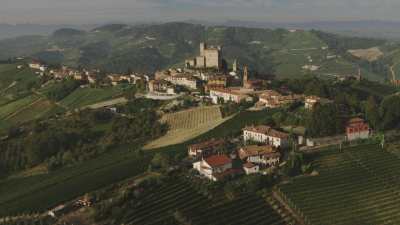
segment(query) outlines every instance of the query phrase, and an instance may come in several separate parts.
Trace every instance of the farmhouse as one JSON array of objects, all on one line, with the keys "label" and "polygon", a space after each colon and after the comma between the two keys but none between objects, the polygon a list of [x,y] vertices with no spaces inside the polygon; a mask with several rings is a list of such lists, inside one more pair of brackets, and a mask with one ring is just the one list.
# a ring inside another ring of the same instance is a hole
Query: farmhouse
[{"label": "farmhouse", "polygon": [[318,102],[320,104],[325,104],[332,103],[332,101],[328,99],[319,97],[317,96],[307,96],[305,99],[305,108],[309,110],[312,110]]},{"label": "farmhouse", "polygon": [[268,126],[262,125],[260,126],[253,126],[247,127],[243,129],[243,137],[245,142],[250,141],[254,141],[260,143],[265,143],[272,146],[286,148],[289,144],[289,135],[286,133],[273,129]]},{"label": "farmhouse", "polygon": [[232,175],[236,173],[236,171],[232,169],[232,160],[226,156],[224,155],[214,155],[207,158],[205,158],[198,162],[193,163],[193,168],[199,172],[200,174],[213,181],[216,181],[221,179],[225,177],[225,176]]},{"label": "farmhouse", "polygon": [[370,137],[371,131],[370,127],[369,126],[363,119],[359,118],[354,118],[349,121],[348,122],[346,128],[346,136],[348,141],[350,141],[360,139],[367,139]]},{"label": "farmhouse", "polygon": [[218,105],[219,99],[223,99],[225,103],[226,102],[232,101],[231,102],[239,103],[242,101],[251,101],[252,99],[250,96],[242,93],[239,92],[241,91],[231,88],[214,88],[210,89],[210,99],[211,97],[213,103]]},{"label": "farmhouse", "polygon": [[193,158],[198,159],[200,159],[215,154],[215,151],[223,147],[225,143],[225,141],[221,139],[218,140],[212,139],[211,140],[195,144],[188,146],[188,155]]},{"label": "farmhouse", "polygon": [[246,162],[258,165],[263,168],[279,165],[281,155],[275,147],[266,145],[262,146],[254,145],[248,145],[250,146],[245,146],[239,149],[238,153],[241,160],[246,161]]}]

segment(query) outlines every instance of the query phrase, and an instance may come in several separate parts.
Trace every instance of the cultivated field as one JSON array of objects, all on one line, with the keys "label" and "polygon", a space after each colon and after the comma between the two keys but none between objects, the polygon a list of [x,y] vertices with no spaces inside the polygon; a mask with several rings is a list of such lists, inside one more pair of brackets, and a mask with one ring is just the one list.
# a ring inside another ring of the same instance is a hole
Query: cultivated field
[{"label": "cultivated field", "polygon": [[152,142],[145,147],[145,149],[149,149],[158,148],[170,145],[181,143],[196,137],[216,127],[230,118],[222,118],[222,115],[219,106],[213,106],[211,107],[201,107],[180,112],[170,114],[166,114],[161,120],[169,125],[169,130],[166,135]]},{"label": "cultivated field", "polygon": [[191,187],[189,182],[177,179],[175,182],[171,182],[158,188],[142,199],[143,204],[138,207],[132,208],[131,213],[125,216],[124,224],[140,225],[171,224],[183,224],[175,220],[174,214],[178,212],[190,221],[190,224],[197,225],[218,225],[222,224],[237,225],[254,225],[258,224],[267,225],[272,224],[276,225],[285,224],[281,217],[274,211],[270,205],[260,197],[253,194],[245,194],[237,199],[229,202],[222,197],[214,200],[210,200],[199,194]]},{"label": "cultivated field", "polygon": [[292,183],[280,185],[278,191],[289,204],[294,209],[304,218],[307,224],[320,225],[341,224],[341,225],[368,224],[400,224],[400,208],[398,207],[400,203],[400,180],[398,179],[400,175],[400,159],[393,155],[382,150],[377,146],[373,145],[356,147],[349,149],[345,149],[343,153],[339,153],[338,150],[330,150],[321,154],[318,158],[317,164],[320,175],[313,177],[296,178]]}]

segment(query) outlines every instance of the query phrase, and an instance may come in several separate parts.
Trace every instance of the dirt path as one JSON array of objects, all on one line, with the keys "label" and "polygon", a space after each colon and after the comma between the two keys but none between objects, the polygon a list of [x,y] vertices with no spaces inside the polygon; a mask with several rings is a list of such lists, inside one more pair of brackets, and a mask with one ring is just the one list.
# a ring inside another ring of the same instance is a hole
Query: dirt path
[{"label": "dirt path", "polygon": [[90,105],[89,105],[83,108],[97,109],[112,106],[116,105],[123,104],[127,103],[129,101],[124,97],[119,97],[121,98],[116,98],[114,99],[101,102]]}]

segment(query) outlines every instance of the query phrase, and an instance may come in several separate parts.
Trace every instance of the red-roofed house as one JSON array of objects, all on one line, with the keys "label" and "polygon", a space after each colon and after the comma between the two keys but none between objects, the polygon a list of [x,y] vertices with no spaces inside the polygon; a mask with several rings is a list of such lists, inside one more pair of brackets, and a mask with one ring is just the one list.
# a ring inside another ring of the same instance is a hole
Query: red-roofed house
[{"label": "red-roofed house", "polygon": [[369,126],[363,119],[359,118],[354,118],[347,122],[346,130],[347,140],[350,141],[358,139],[367,139],[370,137],[371,131]]},{"label": "red-roofed house", "polygon": [[243,137],[245,142],[250,141],[254,141],[260,143],[265,143],[272,146],[277,147],[287,147],[289,144],[289,135],[286,133],[273,129],[268,126],[263,125],[259,126],[253,126],[247,127],[243,129]]},{"label": "red-roofed house", "polygon": [[221,139],[217,140],[215,139],[211,139],[211,140],[195,144],[188,146],[188,155],[193,158],[200,159],[204,157],[207,157],[216,153],[214,152],[225,145],[225,141]]},{"label": "red-roofed house", "polygon": [[199,172],[202,175],[206,177],[211,180],[216,181],[222,178],[227,175],[232,174],[235,172],[232,168],[232,160],[226,156],[224,155],[214,155],[197,162],[193,163],[193,168]]},{"label": "red-roofed house", "polygon": [[240,159],[249,163],[251,163],[259,165],[264,168],[269,167],[276,166],[279,164],[281,155],[275,147],[270,146],[266,145],[267,146],[248,145],[250,146],[245,146],[241,148],[238,152]]}]

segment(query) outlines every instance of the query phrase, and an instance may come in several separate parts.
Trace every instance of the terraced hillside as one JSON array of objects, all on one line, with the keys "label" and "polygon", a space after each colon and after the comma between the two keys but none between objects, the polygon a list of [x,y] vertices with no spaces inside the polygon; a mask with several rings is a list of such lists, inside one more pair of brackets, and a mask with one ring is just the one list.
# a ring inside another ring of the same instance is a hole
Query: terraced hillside
[{"label": "terraced hillside", "polygon": [[400,159],[393,155],[384,151],[377,146],[371,145],[369,146],[363,146],[347,149],[341,153],[336,150],[332,150],[322,153],[317,160],[317,164],[320,175],[313,177],[307,177],[295,179],[292,183],[280,185],[278,191],[287,201],[292,208],[297,210],[300,215],[302,215],[307,223],[315,225],[321,224],[325,225],[334,224],[348,225],[361,224],[400,224],[400,209],[398,206],[400,202],[399,192],[400,182],[398,178],[400,174]]},{"label": "terraced hillside", "polygon": [[218,225],[223,224],[236,225],[240,225],[244,224],[249,225],[280,225],[285,223],[279,215],[275,212],[273,208],[260,197],[254,194],[246,194],[237,199],[230,201],[224,200],[224,198],[211,200],[197,193],[189,184],[182,179],[164,185],[142,199],[143,204],[138,207],[132,208],[131,213],[125,215],[124,224],[138,225],[173,224],[181,224],[182,221],[177,221],[179,214],[193,225]]}]

